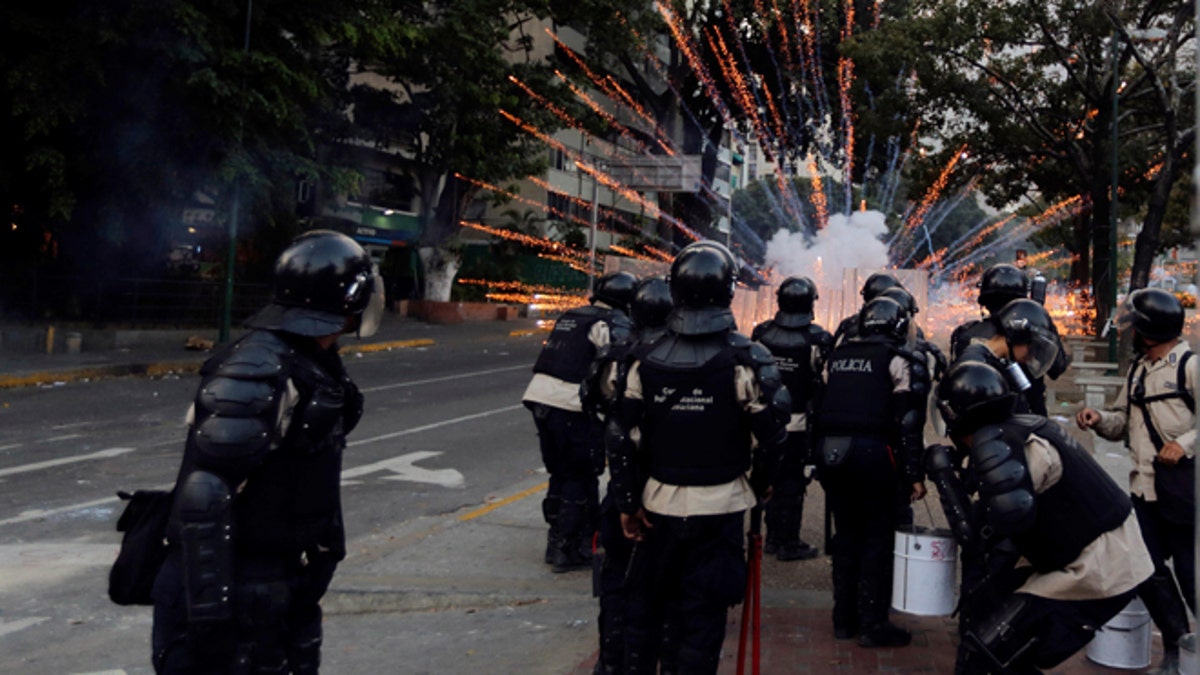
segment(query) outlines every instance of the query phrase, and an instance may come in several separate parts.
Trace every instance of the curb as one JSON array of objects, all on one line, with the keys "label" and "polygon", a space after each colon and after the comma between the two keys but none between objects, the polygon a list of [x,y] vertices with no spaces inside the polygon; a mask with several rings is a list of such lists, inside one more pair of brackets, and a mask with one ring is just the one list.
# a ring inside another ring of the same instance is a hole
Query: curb
[{"label": "curb", "polygon": [[200,361],[168,361],[170,362],[129,364],[87,367],[58,371],[43,371],[18,375],[0,375],[0,389],[15,388],[60,383],[133,376],[159,377],[172,374],[188,374],[197,372],[202,364]]},{"label": "curb", "polygon": [[[191,360],[178,360],[148,363],[119,364],[74,368],[9,375],[0,374],[0,390],[34,386],[52,385],[62,383],[135,376],[146,377],[160,377],[173,374],[192,374],[197,373],[208,356]],[[436,342],[431,339],[413,339],[348,346],[341,351],[345,355],[350,355],[388,351],[399,349],[434,346]]]}]

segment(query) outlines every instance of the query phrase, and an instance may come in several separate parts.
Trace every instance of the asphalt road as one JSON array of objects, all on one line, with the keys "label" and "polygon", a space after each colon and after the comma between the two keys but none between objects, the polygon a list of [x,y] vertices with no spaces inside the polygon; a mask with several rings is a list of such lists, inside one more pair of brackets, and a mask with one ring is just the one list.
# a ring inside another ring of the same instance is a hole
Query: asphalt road
[{"label": "asphalt road", "polygon": [[[170,485],[178,466],[185,430],[182,422],[198,377],[111,380],[0,392],[0,673],[149,672],[150,608],[121,608],[109,603],[105,594],[106,574],[120,541],[113,528],[120,509],[114,491]],[[348,368],[367,398],[366,415],[351,437],[344,461],[344,501],[351,556],[368,557],[400,527],[436,521],[439,517],[476,508],[529,482],[543,482],[533,426],[519,400],[541,340],[527,335],[463,346],[423,348],[361,355],[348,361]],[[355,671],[348,663],[337,672]]]}]

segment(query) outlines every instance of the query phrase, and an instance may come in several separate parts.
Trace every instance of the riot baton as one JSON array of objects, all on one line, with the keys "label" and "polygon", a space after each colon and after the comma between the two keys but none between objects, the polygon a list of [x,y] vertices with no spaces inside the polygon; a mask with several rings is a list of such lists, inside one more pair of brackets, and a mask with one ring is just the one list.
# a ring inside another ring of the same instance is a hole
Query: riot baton
[{"label": "riot baton", "polygon": [[750,513],[750,530],[748,536],[747,561],[748,565],[746,589],[741,621],[737,665],[737,675],[745,675],[745,656],[748,632],[751,643],[751,675],[759,675],[760,671],[761,568],[762,562],[762,506],[754,506]]}]

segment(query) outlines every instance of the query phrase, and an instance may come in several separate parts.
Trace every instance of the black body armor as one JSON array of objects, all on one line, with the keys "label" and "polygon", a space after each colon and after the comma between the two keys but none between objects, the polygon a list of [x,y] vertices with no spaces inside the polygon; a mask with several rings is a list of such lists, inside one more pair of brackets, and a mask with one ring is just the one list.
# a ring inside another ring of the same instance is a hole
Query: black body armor
[{"label": "black body armor", "polygon": [[596,354],[595,347],[588,338],[590,330],[596,322],[609,320],[619,313],[611,309],[594,306],[584,306],[567,311],[557,321],[538,357],[533,368],[535,373],[542,373],[566,382],[578,384],[583,381]]},{"label": "black body armor", "polygon": [[817,364],[823,363],[832,345],[832,336],[817,324],[810,324],[801,328],[788,328],[769,320],[756,327],[751,338],[763,344],[775,358],[785,385],[790,393],[794,413],[807,413],[821,383],[818,367],[814,368],[813,350],[817,350]]},{"label": "black body armor", "polygon": [[[1013,535],[1021,553],[1042,573],[1061,569],[1077,558],[1084,548],[1102,534],[1121,525],[1132,511],[1132,503],[1126,491],[1119,487],[1076,441],[1069,436],[1055,423],[1038,416],[1018,415],[997,426],[1019,462],[1025,463],[1024,446],[1028,438],[1035,434],[1051,443],[1059,453],[1062,463],[1062,477],[1052,487],[1037,495],[1032,527]],[[988,490],[989,477],[979,476],[981,493]],[[986,435],[995,427],[984,427],[975,436]]]},{"label": "black body armor", "polygon": [[[322,550],[340,560],[345,554],[340,498],[340,473],[346,433],[356,425],[362,413],[362,397],[349,379],[336,352],[320,350],[312,340],[284,333],[254,331],[210,358],[201,369],[202,383],[194,402],[192,422],[177,483],[174,508],[167,532],[170,543],[181,546],[184,569],[188,578],[232,579],[232,571],[223,568],[242,554],[297,564],[303,555]],[[208,598],[191,595],[201,589],[189,583],[189,608],[207,606]],[[281,409],[291,384],[300,395],[293,409]],[[288,419],[286,432],[281,438],[278,432],[282,419]]]}]

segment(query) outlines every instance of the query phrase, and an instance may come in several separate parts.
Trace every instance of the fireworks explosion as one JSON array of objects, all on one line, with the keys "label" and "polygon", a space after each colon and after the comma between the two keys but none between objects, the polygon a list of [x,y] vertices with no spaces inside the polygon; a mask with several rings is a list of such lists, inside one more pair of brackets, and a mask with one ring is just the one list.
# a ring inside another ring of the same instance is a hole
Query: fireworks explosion
[{"label": "fireworks explosion", "polygon": [[[932,183],[907,204],[896,204],[900,177],[914,153],[920,153],[916,124],[909,138],[887,138],[884,170],[855,185],[855,63],[842,55],[830,63],[821,57],[820,29],[830,25],[818,2],[796,0],[762,7],[752,16],[738,19],[727,2],[719,20],[694,30],[665,3],[655,3],[677,55],[689,68],[701,93],[739,145],[754,143],[777,169],[764,198],[781,222],[795,223],[796,230],[780,230],[764,242],[732,211],[731,238],[735,249],[758,252],[765,263],[759,274],[775,283],[790,275],[810,276],[822,288],[855,295],[858,289],[843,289],[847,270],[916,269],[928,276],[928,295],[919,320],[933,337],[979,315],[976,282],[983,268],[1000,261],[996,255],[1042,229],[1079,214],[1089,204],[1079,196],[1054,204],[1032,218],[1001,214],[981,218],[948,245],[935,249],[932,236],[962,200],[972,198],[979,177],[966,168],[971,149],[964,146],[952,152]],[[663,126],[616,78],[596,70],[548,28],[549,37],[589,86],[587,90],[557,73],[581,105],[609,125],[608,141],[620,137],[622,146],[659,161],[684,154]],[[660,210],[657,202],[617,181],[604,167],[619,156],[614,146],[595,137],[582,122],[525,83],[512,78],[524,93],[586,139],[593,155],[564,144],[552,134],[501,110],[500,116],[558,152],[592,180],[642,211],[646,217],[670,224],[688,240],[700,239],[699,233]],[[1046,303],[1063,333],[1088,333],[1094,312],[1084,290],[1051,283]],[[461,225],[518,242],[592,276],[606,268],[602,261],[591,270],[588,255],[552,239],[465,222]],[[488,298],[563,309],[587,301],[582,295],[560,289],[533,288],[488,282]],[[669,77],[661,54],[648,46],[640,58],[674,90],[682,116],[702,130],[697,113]],[[662,264],[671,260],[673,245],[664,242],[638,250],[614,245],[598,252]],[[796,138],[811,137],[809,155],[794,163],[807,168],[808,195],[801,196],[780,159],[795,156]],[[497,187],[473,181],[479,186],[542,211],[550,218],[591,226],[578,216]],[[1054,250],[1029,256],[1026,267],[1052,273],[1070,264],[1070,258]],[[836,27],[838,40],[850,40],[857,29],[854,2],[843,0]],[[749,39],[775,63],[775,73],[755,73],[748,57]],[[725,212],[728,198],[701,188],[715,212]],[[779,100],[763,82],[765,77],[776,79],[789,100]],[[567,195],[579,213],[593,206],[587,200]],[[878,3],[867,9],[870,26],[879,24]],[[553,187],[542,178],[530,177],[532,183],[549,192]],[[868,165],[877,139],[865,139]],[[902,91],[908,76],[902,71],[893,86]],[[831,79],[823,71],[826,62],[837,65]],[[883,210],[866,210],[867,196]],[[483,284],[481,280],[459,280],[460,284]],[[862,206],[853,210],[856,191]],[[620,16],[616,26],[630,29]]]}]

